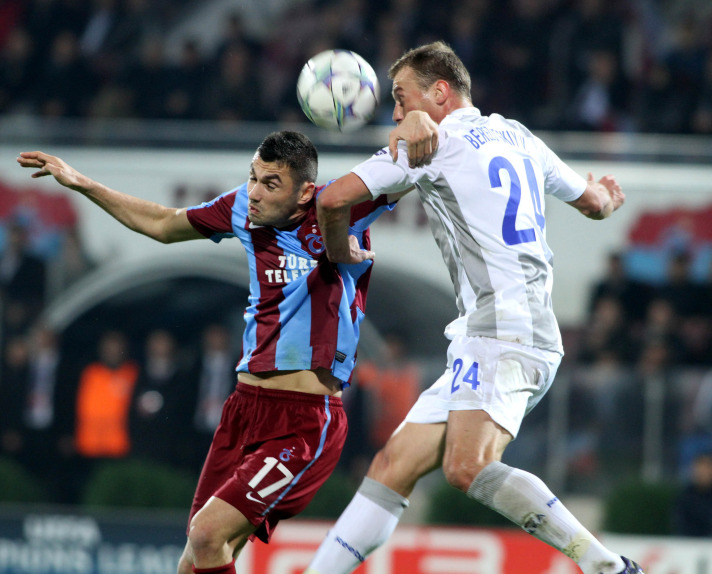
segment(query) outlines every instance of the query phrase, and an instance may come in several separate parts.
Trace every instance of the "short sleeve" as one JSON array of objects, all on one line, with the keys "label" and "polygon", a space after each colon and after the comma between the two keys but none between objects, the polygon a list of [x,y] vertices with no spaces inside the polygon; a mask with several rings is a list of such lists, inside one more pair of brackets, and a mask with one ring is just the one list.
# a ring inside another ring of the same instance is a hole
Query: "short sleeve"
[{"label": "short sleeve", "polygon": [[577,173],[564,162],[549,148],[539,138],[535,138],[539,150],[543,157],[545,193],[552,195],[563,201],[568,202],[578,199],[586,189],[587,183],[585,179]]},{"label": "short sleeve", "polygon": [[398,161],[394,163],[387,147],[383,148],[367,160],[350,170],[361,179],[369,190],[374,199],[382,195],[401,192],[410,188],[414,183],[412,170],[408,170],[407,159],[407,151],[403,142],[402,147],[399,151]]},{"label": "short sleeve", "polygon": [[196,206],[188,208],[186,214],[190,223],[196,230],[207,238],[211,239],[217,242],[224,237],[233,235],[232,222],[232,212],[235,201],[237,190],[233,190],[222,195],[209,202]]}]

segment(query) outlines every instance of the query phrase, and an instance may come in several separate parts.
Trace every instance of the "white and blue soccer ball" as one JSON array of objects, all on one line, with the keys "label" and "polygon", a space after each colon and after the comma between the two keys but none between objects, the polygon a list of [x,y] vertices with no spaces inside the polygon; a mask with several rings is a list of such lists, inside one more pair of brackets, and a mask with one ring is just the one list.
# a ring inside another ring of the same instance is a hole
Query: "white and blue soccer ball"
[{"label": "white and blue soccer ball", "polygon": [[378,104],[379,90],[378,80],[375,72],[368,62],[355,52],[337,49],[324,51],[311,58],[303,67],[297,83],[297,96],[302,109],[307,117],[317,126],[331,130],[348,131],[361,127],[373,118]]}]

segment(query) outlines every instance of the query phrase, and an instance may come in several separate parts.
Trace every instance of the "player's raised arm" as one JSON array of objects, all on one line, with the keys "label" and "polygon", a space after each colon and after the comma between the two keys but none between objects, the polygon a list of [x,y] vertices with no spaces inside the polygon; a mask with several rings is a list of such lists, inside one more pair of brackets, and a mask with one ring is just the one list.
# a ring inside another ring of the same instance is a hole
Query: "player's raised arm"
[{"label": "player's raised arm", "polygon": [[83,195],[99,206],[126,227],[163,243],[167,243],[204,238],[189,222],[184,209],[170,208],[117,191],[91,179],[76,170],[59,158],[39,151],[21,153],[17,160],[22,167],[38,169],[31,177],[35,178],[53,176],[58,183]]},{"label": "player's raised arm", "polygon": [[595,181],[592,173],[588,173],[587,186],[583,194],[577,199],[568,203],[577,209],[585,216],[592,219],[599,220],[607,218],[625,202],[625,196],[621,187],[613,175],[607,175],[603,177],[597,182]]},{"label": "player's raised arm", "polygon": [[319,225],[325,245],[327,256],[331,262],[348,263],[359,263],[367,259],[373,259],[374,255],[372,251],[364,251],[358,248],[358,244],[351,241],[348,234],[351,206],[371,198],[369,190],[360,178],[353,173],[349,173],[324,188],[317,198],[317,212]]}]

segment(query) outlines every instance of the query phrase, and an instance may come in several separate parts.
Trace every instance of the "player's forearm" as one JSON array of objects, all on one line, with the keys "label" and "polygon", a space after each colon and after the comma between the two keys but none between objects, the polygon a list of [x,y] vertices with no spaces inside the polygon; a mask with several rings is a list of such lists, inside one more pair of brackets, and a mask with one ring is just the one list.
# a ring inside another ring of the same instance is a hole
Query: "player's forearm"
[{"label": "player's forearm", "polygon": [[317,216],[328,259],[333,262],[345,262],[349,261],[351,251],[349,241],[348,232],[348,228],[350,213],[350,207],[328,208],[317,202]]},{"label": "player's forearm", "polygon": [[108,213],[127,228],[162,242],[170,242],[171,238],[165,237],[162,231],[164,227],[163,222],[175,213],[175,209],[165,207],[159,204],[129,195],[112,189],[100,183],[84,177],[78,184],[71,186],[75,191],[79,192]]}]

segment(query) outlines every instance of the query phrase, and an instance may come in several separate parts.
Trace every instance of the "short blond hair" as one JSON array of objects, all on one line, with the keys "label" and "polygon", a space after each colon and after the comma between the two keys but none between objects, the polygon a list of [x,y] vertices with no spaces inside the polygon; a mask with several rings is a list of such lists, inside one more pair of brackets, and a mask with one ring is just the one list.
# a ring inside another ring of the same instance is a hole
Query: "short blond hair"
[{"label": "short blond hair", "polygon": [[425,90],[438,80],[446,80],[452,89],[469,100],[471,96],[471,80],[469,72],[462,61],[446,43],[441,41],[437,41],[410,50],[403,54],[389,69],[389,78],[393,79],[403,68],[411,68],[415,73],[419,86]]}]

